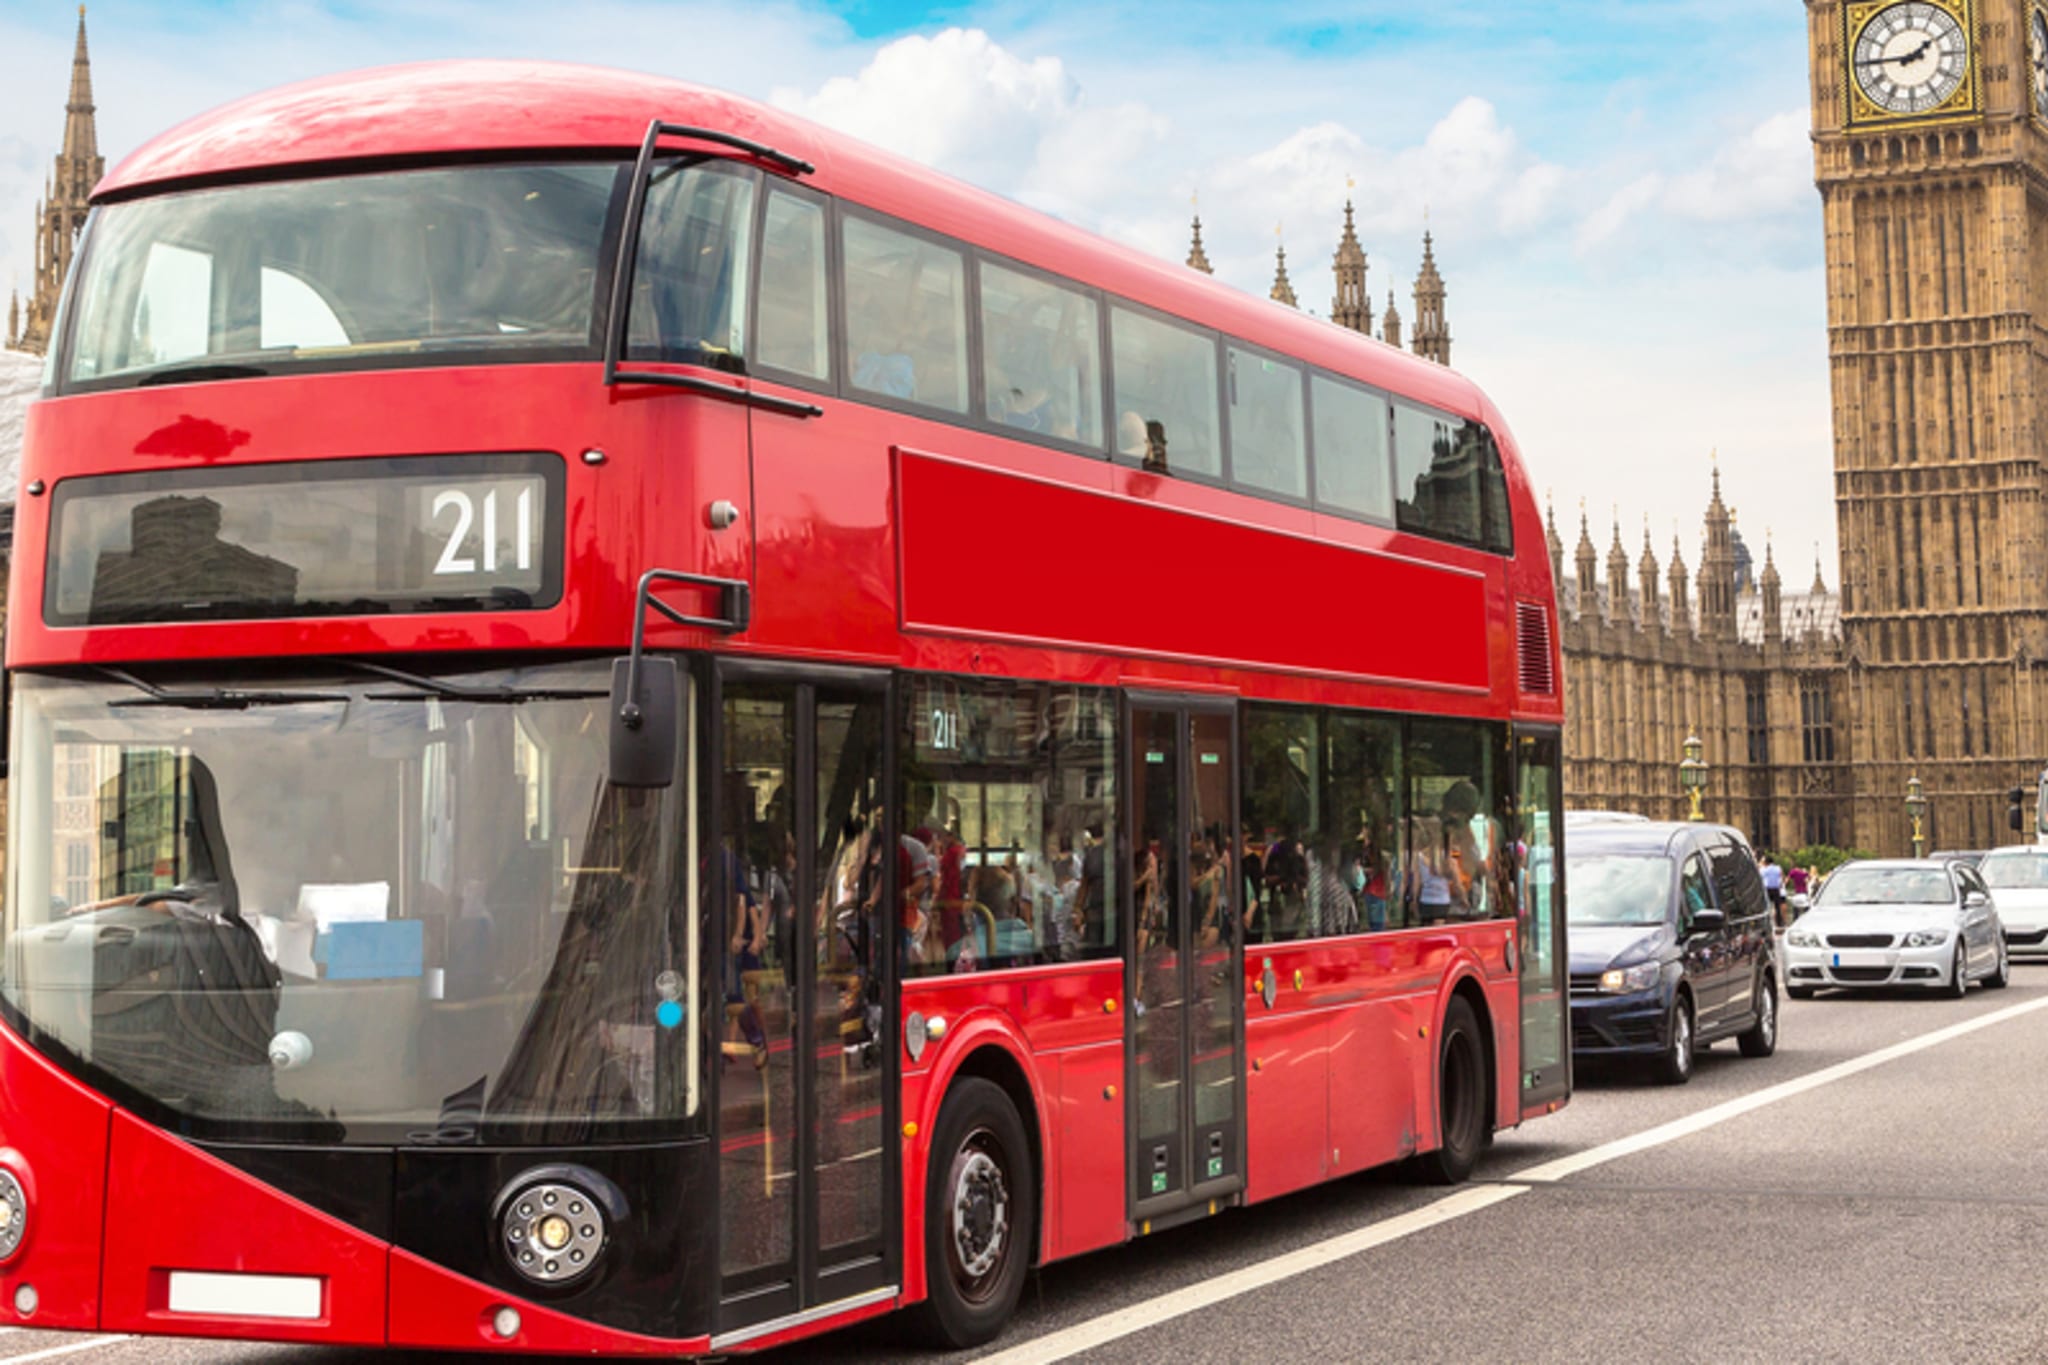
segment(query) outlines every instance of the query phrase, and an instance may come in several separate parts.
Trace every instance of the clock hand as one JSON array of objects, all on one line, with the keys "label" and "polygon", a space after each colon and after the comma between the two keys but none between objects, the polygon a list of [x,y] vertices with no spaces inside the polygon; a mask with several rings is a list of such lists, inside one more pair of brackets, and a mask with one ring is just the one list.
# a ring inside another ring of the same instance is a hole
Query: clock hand
[{"label": "clock hand", "polygon": [[1927,53],[1934,41],[1931,37],[1911,52],[1894,56],[1884,56],[1856,60],[1856,65],[1873,65],[1880,66],[1893,63],[1907,65],[1918,61]]}]

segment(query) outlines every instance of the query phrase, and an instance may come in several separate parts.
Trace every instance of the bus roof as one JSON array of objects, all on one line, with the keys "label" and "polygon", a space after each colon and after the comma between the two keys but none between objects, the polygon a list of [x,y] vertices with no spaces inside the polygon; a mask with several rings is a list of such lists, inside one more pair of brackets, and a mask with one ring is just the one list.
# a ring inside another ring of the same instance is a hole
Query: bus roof
[{"label": "bus roof", "polygon": [[476,154],[638,149],[652,119],[734,133],[810,161],[818,168],[804,183],[1002,254],[1459,413],[1487,420],[1513,449],[1498,414],[1469,381],[1448,368],[1215,281],[1201,272],[1131,249],[768,105],[670,78],[587,66],[531,61],[449,61],[392,66],[323,77],[251,95],[172,127],[120,162],[96,187],[96,201],[236,179]]}]

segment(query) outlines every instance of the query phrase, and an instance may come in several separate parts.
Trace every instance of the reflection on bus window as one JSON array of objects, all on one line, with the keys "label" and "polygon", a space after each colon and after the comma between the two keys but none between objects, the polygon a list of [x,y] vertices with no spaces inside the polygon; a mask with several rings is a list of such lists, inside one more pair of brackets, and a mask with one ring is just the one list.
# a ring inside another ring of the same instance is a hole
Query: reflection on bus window
[{"label": "reflection on bus window", "polygon": [[968,409],[968,377],[963,259],[959,251],[856,218],[845,219],[843,236],[847,328],[846,357],[852,385],[859,390],[964,414]]},{"label": "reflection on bus window", "polygon": [[1300,369],[1233,346],[1227,349],[1232,481],[1261,492],[1305,499],[1308,493],[1303,424],[1302,379]]},{"label": "reflection on bus window", "polygon": [[1114,694],[1095,689],[930,677],[912,690],[898,863],[900,922],[906,974],[925,975],[1084,959],[1114,953],[1117,900]]},{"label": "reflection on bus window", "polygon": [[1402,873],[1399,785],[1401,734],[1396,720],[1333,710],[1258,706],[1246,711],[1247,766],[1243,796],[1246,938],[1253,943],[1282,942],[1401,927],[1404,922],[1400,892]]},{"label": "reflection on bus window", "polygon": [[784,192],[771,190],[766,205],[760,276],[756,353],[761,364],[820,381],[828,377],[829,356],[824,211],[820,205]]},{"label": "reflection on bus window", "polygon": [[1095,301],[1080,292],[986,263],[981,266],[981,307],[987,416],[1004,426],[1092,446],[1100,446],[1100,367],[1098,317]]},{"label": "reflection on bus window", "polygon": [[745,289],[752,222],[754,179],[721,163],[675,163],[654,168],[647,190],[634,271],[627,351],[629,357],[740,369],[744,352]]},{"label": "reflection on bus window", "polygon": [[1405,755],[1412,858],[1408,888],[1411,917],[1424,924],[1515,916],[1519,864],[1512,841],[1512,789],[1505,784],[1507,754],[1498,727],[1458,722],[1411,722],[1408,727]]},{"label": "reflection on bus window", "polygon": [[1218,410],[1216,343],[1207,335],[1121,308],[1112,308],[1112,348],[1117,426],[1114,436],[1117,452],[1168,472],[1219,478],[1222,472],[1217,428]]},{"label": "reflection on bus window", "polygon": [[1497,446],[1484,424],[1408,403],[1394,403],[1394,430],[1398,525],[1405,530],[1508,553],[1512,542],[1504,471]]}]

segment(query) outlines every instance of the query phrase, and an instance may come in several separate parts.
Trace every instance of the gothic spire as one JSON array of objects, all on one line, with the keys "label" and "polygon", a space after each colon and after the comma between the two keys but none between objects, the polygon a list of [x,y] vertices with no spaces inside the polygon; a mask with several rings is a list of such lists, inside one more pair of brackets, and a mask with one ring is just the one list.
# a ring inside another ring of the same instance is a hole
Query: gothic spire
[{"label": "gothic spire", "polygon": [[98,158],[93,99],[85,21],[85,7],[81,4],[75,47],[61,167],[66,162],[76,165],[96,162]]},{"label": "gothic spire", "polygon": [[1641,587],[1643,628],[1647,630],[1660,629],[1662,624],[1659,600],[1659,569],[1651,543],[1647,514],[1644,521],[1644,543],[1639,564],[1639,576]]},{"label": "gothic spire", "polygon": [[1195,214],[1192,221],[1192,244],[1186,262],[1188,266],[1203,273],[1213,275],[1213,269],[1204,249],[1202,240],[1199,214]]},{"label": "gothic spire", "polygon": [[1425,231],[1423,261],[1414,287],[1415,325],[1412,348],[1416,354],[1441,364],[1449,365],[1451,340],[1444,312],[1446,289],[1434,259],[1432,235]]},{"label": "gothic spire", "polygon": [[1674,532],[1674,544],[1672,560],[1668,571],[1672,613],[1672,630],[1674,635],[1691,636],[1693,625],[1688,594],[1688,572],[1682,556],[1682,547],[1678,535]]},{"label": "gothic spire", "polygon": [[1561,581],[1563,558],[1563,546],[1555,523],[1554,508],[1546,492],[1546,544],[1553,572],[1553,584]]},{"label": "gothic spire", "polygon": [[1270,293],[1271,298],[1290,307],[1298,307],[1297,299],[1287,274],[1284,244],[1277,247],[1277,264],[1275,280]]},{"label": "gothic spire", "polygon": [[1587,516],[1582,500],[1581,509],[1581,533],[1575,553],[1577,575],[1578,611],[1581,618],[1596,616],[1598,599],[1596,576],[1597,568],[1597,552],[1591,539]]},{"label": "gothic spire", "polygon": [[45,196],[36,209],[35,279],[13,344],[23,350],[39,354],[47,348],[59,294],[70,266],[75,243],[86,218],[91,191],[104,173],[104,163],[98,151],[84,9],[81,5],[62,147],[46,180]]},{"label": "gothic spire", "polygon": [[1767,530],[1766,537],[1766,559],[1759,580],[1762,601],[1764,638],[1773,643],[1782,639],[1781,582],[1773,560],[1771,541]]},{"label": "gothic spire", "polygon": [[1367,286],[1367,257],[1355,233],[1353,203],[1347,199],[1344,210],[1344,227],[1334,259],[1335,291],[1330,319],[1340,325],[1370,336],[1372,323]]},{"label": "gothic spire", "polygon": [[1822,574],[1822,566],[1819,543],[1815,542],[1815,552],[1814,577],[1809,591],[1814,594],[1824,594],[1828,591]]},{"label": "gothic spire", "polygon": [[1401,327],[1402,320],[1396,306],[1394,292],[1390,289],[1388,293],[1388,304],[1382,322],[1382,339],[1385,343],[1398,349],[1402,343]]}]

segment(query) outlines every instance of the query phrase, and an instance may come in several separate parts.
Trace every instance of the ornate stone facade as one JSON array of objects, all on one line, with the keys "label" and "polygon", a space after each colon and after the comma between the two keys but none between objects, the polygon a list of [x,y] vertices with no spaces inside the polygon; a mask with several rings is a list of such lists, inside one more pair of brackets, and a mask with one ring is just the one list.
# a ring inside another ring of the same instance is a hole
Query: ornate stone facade
[{"label": "ornate stone facade", "polygon": [[[2004,825],[2005,791],[2048,759],[2048,519],[2044,519],[2044,439],[2048,439],[2048,88],[2033,85],[2048,53],[2029,50],[2037,0],[1934,0],[1909,11],[1872,0],[1807,0],[1816,178],[1823,204],[1848,723],[1856,761],[1847,817],[1868,845],[1896,851],[1910,838],[1901,796],[1912,775],[1925,783],[1934,845],[1978,847],[2013,838]],[[1906,19],[1946,37],[1887,36],[1893,23]]]},{"label": "ornate stone facade", "polygon": [[35,277],[32,292],[25,305],[16,293],[10,296],[6,342],[10,348],[40,354],[47,348],[60,293],[70,267],[73,250],[86,218],[91,191],[104,172],[104,162],[98,150],[84,11],[81,5],[62,148],[37,208]]}]

